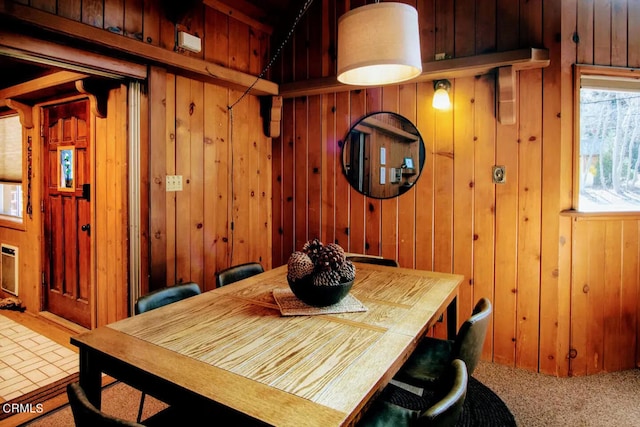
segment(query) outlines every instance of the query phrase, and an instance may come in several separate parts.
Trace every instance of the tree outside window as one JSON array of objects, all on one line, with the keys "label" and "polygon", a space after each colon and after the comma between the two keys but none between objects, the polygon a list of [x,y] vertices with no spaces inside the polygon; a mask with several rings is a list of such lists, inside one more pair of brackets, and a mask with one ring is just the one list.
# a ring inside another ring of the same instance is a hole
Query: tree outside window
[{"label": "tree outside window", "polygon": [[578,183],[579,189],[578,210],[588,212],[640,211],[640,86],[636,87],[635,79],[629,82],[617,78],[597,77],[582,78],[579,96],[579,130]]}]

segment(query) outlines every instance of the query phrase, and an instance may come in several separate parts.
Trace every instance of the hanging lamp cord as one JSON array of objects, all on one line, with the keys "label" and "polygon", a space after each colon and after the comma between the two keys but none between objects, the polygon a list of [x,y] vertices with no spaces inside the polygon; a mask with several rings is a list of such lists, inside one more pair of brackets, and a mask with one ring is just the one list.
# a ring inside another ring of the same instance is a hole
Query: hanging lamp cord
[{"label": "hanging lamp cord", "polygon": [[267,64],[255,80],[243,93],[235,102],[227,106],[230,115],[229,140],[231,155],[229,180],[231,220],[230,225],[230,238],[231,242],[230,253],[230,264],[233,265],[234,245],[234,233],[235,225],[233,220],[234,210],[234,189],[233,180],[234,166],[233,143],[234,126],[233,109],[241,100],[245,98],[258,82],[264,77],[267,72],[273,65],[292,36],[299,22],[314,1],[312,0],[306,0],[304,4],[298,13],[290,29]]},{"label": "hanging lamp cord", "polygon": [[299,22],[313,2],[313,0],[306,0],[304,4],[298,13],[289,31],[274,53],[270,60],[255,80],[234,103],[227,107],[230,110],[244,98],[253,88],[257,84],[259,80],[263,78],[267,72],[272,66],[281,53],[284,47],[288,42],[292,36]]}]

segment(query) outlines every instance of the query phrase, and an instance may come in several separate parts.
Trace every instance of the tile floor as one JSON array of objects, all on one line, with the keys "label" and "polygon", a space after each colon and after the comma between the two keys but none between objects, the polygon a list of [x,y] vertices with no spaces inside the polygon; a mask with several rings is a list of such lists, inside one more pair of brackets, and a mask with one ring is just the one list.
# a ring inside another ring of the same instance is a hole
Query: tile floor
[{"label": "tile floor", "polygon": [[7,401],[78,372],[78,354],[71,350],[5,317],[0,314],[0,403]]}]

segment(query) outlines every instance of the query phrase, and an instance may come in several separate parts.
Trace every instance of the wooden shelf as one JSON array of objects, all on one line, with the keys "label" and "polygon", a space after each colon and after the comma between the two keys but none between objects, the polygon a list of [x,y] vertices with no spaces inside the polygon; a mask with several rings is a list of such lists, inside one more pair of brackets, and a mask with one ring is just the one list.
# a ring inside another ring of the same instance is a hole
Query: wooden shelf
[{"label": "wooden shelf", "polygon": [[[523,70],[542,68],[547,67],[550,63],[548,49],[525,48],[516,50],[494,53],[423,63],[423,71],[420,76],[406,83],[413,83],[444,79],[451,79],[486,74],[503,67],[511,67],[512,72]],[[361,89],[367,88],[360,86],[345,85],[338,82],[335,76],[280,84],[280,95],[287,98],[315,95]]]}]

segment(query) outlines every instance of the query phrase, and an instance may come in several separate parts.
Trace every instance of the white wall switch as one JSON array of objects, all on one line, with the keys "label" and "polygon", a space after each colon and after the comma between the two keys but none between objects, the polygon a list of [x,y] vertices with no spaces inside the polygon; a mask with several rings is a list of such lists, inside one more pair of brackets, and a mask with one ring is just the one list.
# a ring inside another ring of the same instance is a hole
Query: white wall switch
[{"label": "white wall switch", "polygon": [[180,175],[167,175],[166,178],[166,191],[168,192],[181,191],[183,190],[182,181],[182,176]]}]

